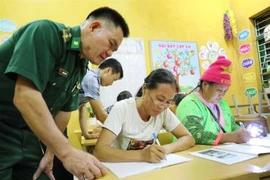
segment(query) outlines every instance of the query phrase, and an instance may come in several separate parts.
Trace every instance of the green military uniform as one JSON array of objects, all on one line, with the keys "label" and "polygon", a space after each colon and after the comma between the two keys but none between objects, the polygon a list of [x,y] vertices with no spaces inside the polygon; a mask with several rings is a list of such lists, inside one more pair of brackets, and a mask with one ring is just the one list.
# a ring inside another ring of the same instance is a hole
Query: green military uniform
[{"label": "green military uniform", "polygon": [[[42,154],[39,142],[27,125],[19,112],[13,103],[14,89],[17,75],[23,76],[33,82],[37,89],[41,92],[50,112],[54,116],[59,110],[69,112],[78,109],[78,92],[80,88],[80,84],[86,72],[87,66],[87,60],[80,58],[80,26],[69,28],[62,24],[46,20],[42,20],[33,22],[24,26],[14,33],[10,39],[0,46],[0,80],[1,84],[0,89],[1,92],[0,97],[0,176],[2,180],[16,179],[20,179],[24,180],[31,179],[39,164]],[[39,179],[48,179],[45,174]]]},{"label": "green military uniform", "polygon": [[[184,98],[179,104],[176,111],[176,115],[182,123],[190,132],[194,138],[197,144],[202,144],[213,145],[219,141],[218,136],[220,132],[220,128],[218,124],[214,119],[210,111],[195,93],[192,93]],[[218,103],[223,115],[224,122],[223,127],[226,132],[231,132],[235,131],[241,127],[235,123],[235,119],[233,115],[227,102],[223,99]]]}]

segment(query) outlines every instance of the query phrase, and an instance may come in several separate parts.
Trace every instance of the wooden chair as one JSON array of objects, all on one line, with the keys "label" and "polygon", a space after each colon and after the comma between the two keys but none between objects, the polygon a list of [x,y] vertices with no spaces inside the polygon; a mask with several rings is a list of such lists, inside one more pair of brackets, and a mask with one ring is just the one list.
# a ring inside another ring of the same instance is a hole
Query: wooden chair
[{"label": "wooden chair", "polygon": [[158,135],[158,139],[161,145],[164,145],[169,144],[173,142],[173,137],[174,137],[172,133],[168,132],[160,132]]},{"label": "wooden chair", "polygon": [[[239,117],[244,117],[248,116],[249,117],[256,117],[260,116],[260,113],[256,112],[254,106],[252,102],[252,98],[248,95],[248,99],[249,103],[248,105],[240,106],[238,104],[235,96],[233,93],[232,97],[235,109],[237,114],[236,116]],[[244,114],[241,113],[240,109],[244,109],[248,110],[248,113]]]},{"label": "wooden chair", "polygon": [[89,152],[92,154],[92,153],[94,149],[95,144],[96,146],[97,140],[98,139],[85,139],[84,136],[81,136],[81,144],[84,151]]},{"label": "wooden chair", "polygon": [[[266,116],[270,116],[270,112],[263,112],[263,108],[268,108],[269,111],[270,109],[270,101],[268,97],[268,94],[270,93],[264,92],[263,93],[261,92],[257,93],[259,94],[259,113],[261,113],[261,114]],[[266,101],[266,104],[264,104],[263,105],[262,100],[264,96],[264,100]]]}]

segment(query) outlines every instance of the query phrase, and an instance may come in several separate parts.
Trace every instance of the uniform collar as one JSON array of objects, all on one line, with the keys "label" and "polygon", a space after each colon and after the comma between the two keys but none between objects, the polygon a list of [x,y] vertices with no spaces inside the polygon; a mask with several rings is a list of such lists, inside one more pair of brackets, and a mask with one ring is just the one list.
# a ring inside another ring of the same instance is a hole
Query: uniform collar
[{"label": "uniform collar", "polygon": [[80,51],[81,41],[81,35],[80,26],[76,26],[71,28],[70,27],[71,38],[67,49],[69,50]]}]

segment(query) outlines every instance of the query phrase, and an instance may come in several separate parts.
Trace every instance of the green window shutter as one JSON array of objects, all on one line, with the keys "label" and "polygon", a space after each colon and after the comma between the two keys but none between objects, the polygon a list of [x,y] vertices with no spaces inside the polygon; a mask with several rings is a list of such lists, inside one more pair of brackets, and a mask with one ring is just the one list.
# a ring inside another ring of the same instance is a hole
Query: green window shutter
[{"label": "green window shutter", "polygon": [[270,72],[267,72],[267,66],[270,65],[270,41],[266,42],[264,41],[264,37],[263,32],[266,26],[270,24],[270,10],[268,10],[268,11],[262,14],[255,18],[254,17],[254,21],[256,36],[256,40],[258,52],[258,54],[260,62],[261,82],[262,84],[267,83],[268,83],[268,79],[270,78]]}]

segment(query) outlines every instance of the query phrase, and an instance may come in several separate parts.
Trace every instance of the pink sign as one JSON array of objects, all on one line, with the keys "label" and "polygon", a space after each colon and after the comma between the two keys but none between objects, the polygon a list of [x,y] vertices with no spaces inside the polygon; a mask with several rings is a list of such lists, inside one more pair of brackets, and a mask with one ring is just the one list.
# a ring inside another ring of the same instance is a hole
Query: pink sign
[{"label": "pink sign", "polygon": [[239,53],[242,54],[246,54],[250,51],[251,47],[250,44],[244,44],[240,46],[239,49]]}]

